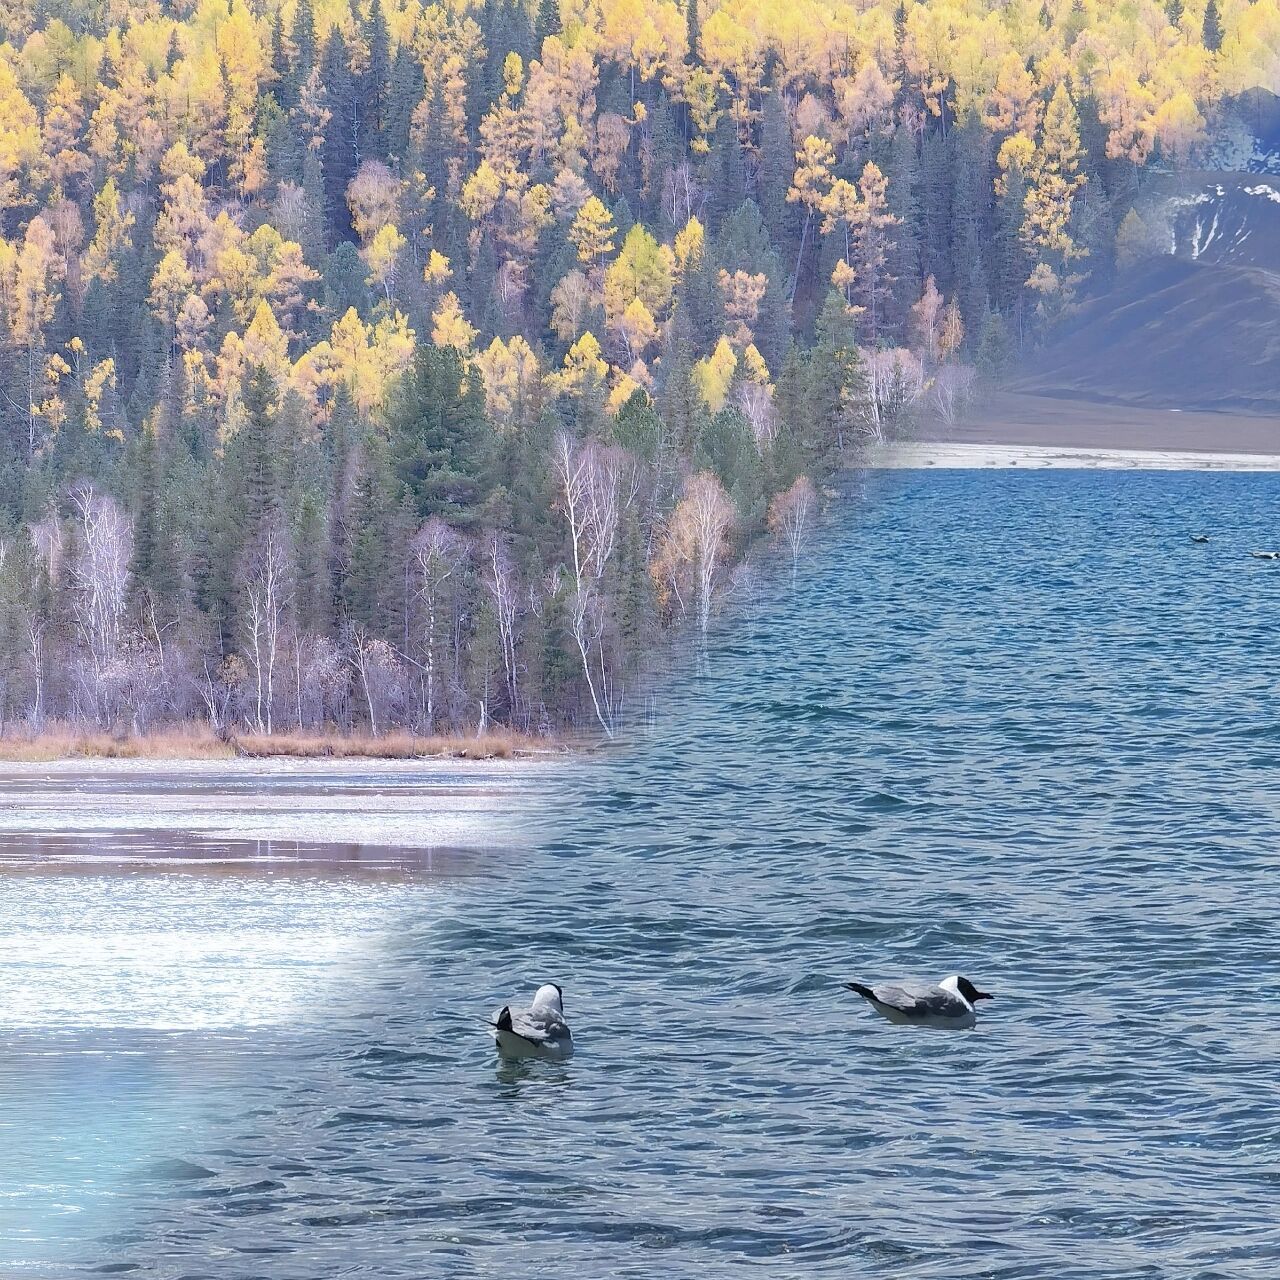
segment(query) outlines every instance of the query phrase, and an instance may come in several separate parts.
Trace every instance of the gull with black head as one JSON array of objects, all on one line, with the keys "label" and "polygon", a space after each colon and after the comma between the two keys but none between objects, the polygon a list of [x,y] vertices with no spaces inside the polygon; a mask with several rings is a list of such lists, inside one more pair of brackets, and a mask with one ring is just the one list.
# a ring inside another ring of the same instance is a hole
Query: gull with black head
[{"label": "gull with black head", "polygon": [[978,1001],[993,999],[991,994],[981,991],[967,978],[959,975],[952,975],[933,985],[904,982],[869,986],[849,981],[846,986],[866,999],[876,1012],[895,1024],[958,1030],[972,1028],[976,1022],[976,1005]]},{"label": "gull with black head", "polygon": [[538,988],[528,1009],[514,1009],[508,1005],[499,1010],[491,1023],[498,1051],[504,1058],[513,1059],[531,1058],[566,1059],[573,1053],[572,1035],[563,1014],[563,990],[558,984],[548,983]]}]

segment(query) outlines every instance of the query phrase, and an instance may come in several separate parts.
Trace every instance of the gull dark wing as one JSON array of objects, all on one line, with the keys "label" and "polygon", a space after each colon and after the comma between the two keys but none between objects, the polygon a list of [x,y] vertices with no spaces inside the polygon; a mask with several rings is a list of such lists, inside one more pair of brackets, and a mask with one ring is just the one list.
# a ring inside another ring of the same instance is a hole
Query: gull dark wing
[{"label": "gull dark wing", "polygon": [[506,1008],[499,1017],[498,1024],[499,1029],[509,1031],[536,1045],[557,1043],[570,1038],[569,1028],[561,1015],[553,1010],[541,1009],[513,1012]]},{"label": "gull dark wing", "polygon": [[514,1020],[516,1016],[524,1017],[521,1015],[513,1015],[508,1005],[504,1006],[497,1014],[494,1020],[489,1023],[498,1032],[505,1033],[524,1040],[536,1049],[546,1042],[541,1038],[535,1038],[531,1035],[526,1035],[516,1027]]},{"label": "gull dark wing", "polygon": [[932,1016],[948,1018],[959,1018],[970,1012],[970,1008],[962,998],[955,994],[940,988],[926,992],[917,994],[915,1005],[912,1012],[914,1016]]},{"label": "gull dark wing", "polygon": [[[924,992],[893,984],[886,984],[872,988],[872,998],[909,1016],[920,1016],[943,1011],[934,1007],[931,1000],[933,993]],[[938,996],[945,996],[945,993],[939,992]]]}]

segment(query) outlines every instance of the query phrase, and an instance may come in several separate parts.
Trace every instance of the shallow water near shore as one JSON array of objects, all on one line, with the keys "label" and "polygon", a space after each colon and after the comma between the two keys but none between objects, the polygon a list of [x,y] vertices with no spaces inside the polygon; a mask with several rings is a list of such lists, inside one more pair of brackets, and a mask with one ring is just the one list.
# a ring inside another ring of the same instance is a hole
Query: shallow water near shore
[{"label": "shallow water near shore", "polygon": [[[215,804],[189,779],[146,773],[168,798],[143,802],[126,771],[69,788],[63,776],[0,788],[0,1274],[41,1278],[109,1271],[164,1278],[483,1277],[575,1272],[585,1277],[850,1275],[901,1280],[1276,1276],[1280,1263],[1280,1043],[1274,1001],[1280,886],[1280,712],[1275,679],[1280,567],[1246,555],[1280,539],[1280,476],[1212,474],[905,472],[867,476],[861,503],[828,525],[793,594],[780,575],[724,622],[706,671],[671,688],[648,734],[606,757],[492,778],[450,765],[466,819],[404,771],[349,768],[330,784],[241,777]],[[972,1034],[912,1032],[876,1020],[840,982],[957,971],[997,994]],[[579,1049],[568,1064],[499,1065],[480,1018],[545,978],[562,982]],[[84,835],[114,874],[68,874],[68,831]],[[379,874],[344,874],[334,844],[352,846]],[[166,864],[195,851],[219,861],[217,876]]]}]

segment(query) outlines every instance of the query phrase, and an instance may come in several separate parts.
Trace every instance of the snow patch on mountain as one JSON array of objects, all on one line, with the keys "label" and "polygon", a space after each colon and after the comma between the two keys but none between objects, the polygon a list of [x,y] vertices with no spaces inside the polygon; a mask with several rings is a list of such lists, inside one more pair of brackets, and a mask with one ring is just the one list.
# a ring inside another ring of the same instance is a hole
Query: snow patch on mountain
[{"label": "snow patch on mountain", "polygon": [[1248,177],[1209,183],[1199,192],[1170,200],[1169,207],[1172,252],[1176,256],[1204,263],[1255,268],[1280,273],[1280,183],[1260,182],[1255,174]]}]

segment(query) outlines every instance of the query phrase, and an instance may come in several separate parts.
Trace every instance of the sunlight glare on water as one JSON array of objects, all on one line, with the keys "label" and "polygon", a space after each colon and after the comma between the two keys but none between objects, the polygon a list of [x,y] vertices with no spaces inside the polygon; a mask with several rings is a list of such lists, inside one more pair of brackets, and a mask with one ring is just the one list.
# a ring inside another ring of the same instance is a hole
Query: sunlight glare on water
[{"label": "sunlight glare on water", "polygon": [[[228,865],[212,880],[165,871],[125,877],[7,873],[0,908],[0,1272],[42,1278],[113,1266],[146,1277],[307,1280],[322,1276],[736,1277],[747,1265],[775,1274],[931,1280],[1126,1280],[1134,1276],[1275,1280],[1280,1258],[1280,1037],[1275,1029],[1280,733],[1274,679],[1280,569],[1244,554],[1275,539],[1280,480],[1266,475],[910,473],[872,478],[858,516],[831,523],[794,596],[779,582],[722,627],[708,671],[671,689],[652,733],[611,754],[538,775],[506,800],[528,846],[475,852],[449,874],[267,876]],[[997,995],[971,1034],[891,1028],[839,984],[960,971]],[[568,1064],[499,1065],[481,1019],[548,978],[562,983],[579,1050]],[[382,844],[376,803],[343,826]],[[397,804],[390,831],[411,825]]]}]

